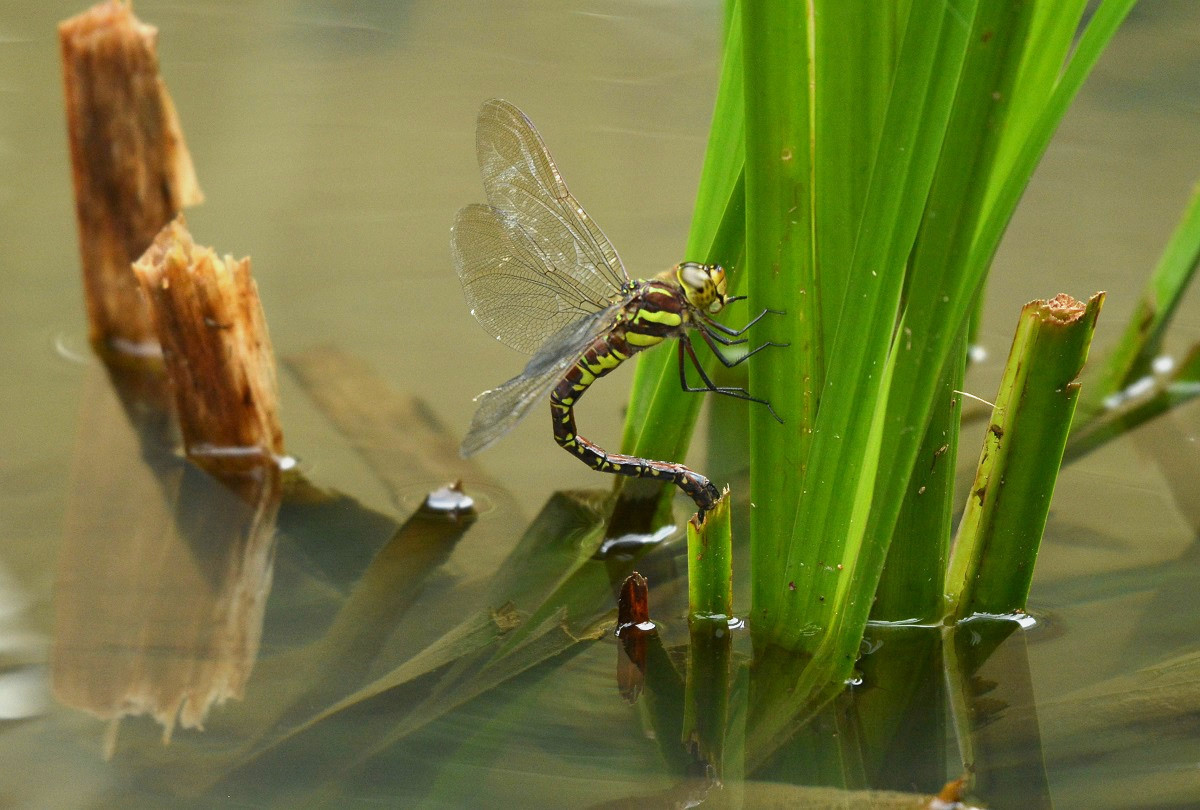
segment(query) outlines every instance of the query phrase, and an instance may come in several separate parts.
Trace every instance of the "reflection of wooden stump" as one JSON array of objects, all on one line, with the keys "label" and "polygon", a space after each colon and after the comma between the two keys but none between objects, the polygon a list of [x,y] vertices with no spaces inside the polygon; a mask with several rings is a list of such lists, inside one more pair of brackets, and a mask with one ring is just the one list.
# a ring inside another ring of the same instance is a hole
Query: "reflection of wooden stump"
[{"label": "reflection of wooden stump", "polygon": [[[108,720],[148,713],[161,723],[168,738],[177,722],[186,728],[200,728],[211,706],[242,695],[257,654],[266,599],[270,588],[274,530],[280,492],[278,470],[266,463],[255,473],[220,481],[177,459],[170,444],[161,443],[157,415],[141,437],[131,426],[106,379],[95,374],[85,406],[65,532],[54,590],[55,618],[51,666],[54,695],[62,702]],[[139,423],[138,410],[129,411]]]},{"label": "reflection of wooden stump", "polygon": [[129,265],[149,246],[155,235],[182,207],[199,203],[203,199],[171,100],[158,73],[156,29],[138,22],[127,3],[105,2],[60,24],[59,32],[81,254],[92,342],[142,354],[155,348],[157,337]]}]

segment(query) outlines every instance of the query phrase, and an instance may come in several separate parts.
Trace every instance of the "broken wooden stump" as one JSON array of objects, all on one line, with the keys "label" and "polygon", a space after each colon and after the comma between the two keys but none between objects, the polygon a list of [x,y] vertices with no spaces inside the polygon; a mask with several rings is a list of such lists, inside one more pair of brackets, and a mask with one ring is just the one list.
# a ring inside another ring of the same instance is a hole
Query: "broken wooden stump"
[{"label": "broken wooden stump", "polygon": [[132,267],[146,297],[171,384],[185,449],[190,458],[213,472],[233,472],[276,459],[283,454],[282,433],[278,418],[277,382],[272,349],[256,286],[251,276],[250,259],[219,258],[212,249],[196,245],[180,217],[164,228]]},{"label": "broken wooden stump", "polygon": [[98,349],[135,354],[157,353],[153,323],[129,266],[144,252],[156,235],[182,208],[203,200],[171,99],[158,72],[157,30],[136,20],[128,3],[109,0],[59,24],[67,122],[90,339]]}]

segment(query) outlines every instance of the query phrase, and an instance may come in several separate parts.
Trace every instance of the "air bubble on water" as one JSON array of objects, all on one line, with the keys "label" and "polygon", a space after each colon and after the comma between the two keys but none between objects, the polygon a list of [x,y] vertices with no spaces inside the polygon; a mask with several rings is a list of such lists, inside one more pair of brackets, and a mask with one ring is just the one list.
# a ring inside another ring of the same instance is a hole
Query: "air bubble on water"
[{"label": "air bubble on water", "polygon": [[1168,355],[1161,355],[1153,359],[1151,366],[1154,373],[1160,375],[1166,375],[1174,371],[1176,364],[1174,358]]},{"label": "air bubble on water", "polygon": [[1136,398],[1150,391],[1155,386],[1155,381],[1151,376],[1146,376],[1139,379],[1126,388],[1124,393],[1127,398]]},{"label": "air bubble on water", "polygon": [[433,512],[454,515],[463,514],[474,509],[474,500],[462,490],[461,481],[454,484],[439,488],[429,493],[424,501],[424,508]]}]

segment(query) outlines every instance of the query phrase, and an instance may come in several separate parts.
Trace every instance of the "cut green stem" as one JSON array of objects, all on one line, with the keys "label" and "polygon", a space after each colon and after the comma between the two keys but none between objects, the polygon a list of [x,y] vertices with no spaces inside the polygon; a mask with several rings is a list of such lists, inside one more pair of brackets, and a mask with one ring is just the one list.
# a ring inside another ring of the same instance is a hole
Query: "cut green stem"
[{"label": "cut green stem", "polygon": [[1062,294],[1048,301],[1034,301],[1024,307],[987,432],[975,479],[952,552],[947,588],[951,614],[959,619],[976,614],[1006,614],[1024,610],[1034,566],[1079,391],[1078,376],[1084,364],[1105,294],[1097,293],[1086,305]]},{"label": "cut green stem", "polygon": [[689,613],[690,617],[717,617],[727,621],[732,615],[732,557],[731,516],[729,490],[725,488],[720,499],[702,520],[694,516],[687,523]]}]

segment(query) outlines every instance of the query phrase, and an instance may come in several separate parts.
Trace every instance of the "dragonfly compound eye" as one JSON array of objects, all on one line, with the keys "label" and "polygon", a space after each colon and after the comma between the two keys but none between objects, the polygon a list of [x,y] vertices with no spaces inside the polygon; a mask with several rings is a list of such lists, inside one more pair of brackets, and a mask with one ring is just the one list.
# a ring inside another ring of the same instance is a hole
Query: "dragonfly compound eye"
[{"label": "dragonfly compound eye", "polygon": [[707,269],[716,289],[716,296],[717,300],[724,304],[727,292],[726,277],[725,271],[723,267],[719,265],[709,265]]},{"label": "dragonfly compound eye", "polygon": [[708,287],[712,286],[710,270],[707,266],[692,262],[684,262],[679,265],[679,279],[689,293],[701,293]]}]

